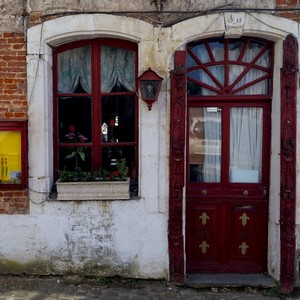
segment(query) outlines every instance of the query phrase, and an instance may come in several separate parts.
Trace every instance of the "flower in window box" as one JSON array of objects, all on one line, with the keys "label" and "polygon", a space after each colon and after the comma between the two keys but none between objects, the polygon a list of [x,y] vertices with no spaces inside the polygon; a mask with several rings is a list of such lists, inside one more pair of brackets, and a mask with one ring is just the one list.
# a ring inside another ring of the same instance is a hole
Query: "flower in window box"
[{"label": "flower in window box", "polygon": [[[65,136],[65,137],[69,143],[84,143],[88,140],[84,135],[79,132],[76,134],[74,125],[70,125],[69,127],[69,131]],[[78,159],[80,159],[83,161],[85,160],[85,156],[84,147],[71,147],[70,150],[71,152],[64,158],[69,159],[75,158],[75,163],[74,170],[77,171],[79,167],[78,166]]]}]

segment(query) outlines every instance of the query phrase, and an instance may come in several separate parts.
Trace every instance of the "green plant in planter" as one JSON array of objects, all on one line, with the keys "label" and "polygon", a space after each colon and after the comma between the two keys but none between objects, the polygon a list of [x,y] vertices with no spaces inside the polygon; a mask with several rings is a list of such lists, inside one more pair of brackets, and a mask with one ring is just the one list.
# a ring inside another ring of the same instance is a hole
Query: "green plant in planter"
[{"label": "green plant in planter", "polygon": [[103,180],[101,176],[100,172],[82,172],[80,168],[74,171],[70,171],[65,169],[59,172],[59,177],[62,182],[82,182],[99,181]]},{"label": "green plant in planter", "polygon": [[112,172],[109,172],[105,170],[103,170],[99,172],[96,171],[84,172],[78,166],[74,171],[70,171],[65,168],[61,171],[59,173],[59,177],[62,182],[80,182],[103,181],[123,181],[127,179],[128,174],[128,170],[126,158],[122,158],[117,164],[117,170]]},{"label": "green plant in planter", "polygon": [[[92,171],[82,171],[78,164],[79,160],[85,161],[85,147],[70,147],[70,153],[64,159],[75,159],[75,165],[73,171],[67,170],[66,167],[61,171],[59,173],[59,177],[62,182],[78,182],[101,181],[123,181],[127,179],[128,173],[128,168],[126,158],[122,158],[118,161],[116,166],[116,170],[112,171],[103,170],[98,172]],[[69,126],[69,133],[65,136],[68,142],[75,143],[84,143],[88,140],[86,137],[78,132],[78,134],[75,133],[74,125]]]},{"label": "green plant in planter", "polygon": [[105,180],[116,181],[121,181],[126,180],[126,179],[128,176],[128,169],[127,162],[126,158],[123,158],[119,160],[117,164],[117,170],[113,171],[114,172],[109,172],[105,170],[103,170],[103,173]]},{"label": "green plant in planter", "polygon": [[[85,151],[84,147],[71,147],[70,154],[69,154],[64,158],[66,159],[70,159],[74,158],[75,159],[75,163],[74,170],[77,171],[79,167],[78,164],[79,159],[82,159],[80,160],[85,161]],[[75,128],[73,125],[70,125],[69,128],[69,133],[66,134],[65,137],[69,143],[84,143],[88,140],[84,135],[79,132],[76,135]]]}]

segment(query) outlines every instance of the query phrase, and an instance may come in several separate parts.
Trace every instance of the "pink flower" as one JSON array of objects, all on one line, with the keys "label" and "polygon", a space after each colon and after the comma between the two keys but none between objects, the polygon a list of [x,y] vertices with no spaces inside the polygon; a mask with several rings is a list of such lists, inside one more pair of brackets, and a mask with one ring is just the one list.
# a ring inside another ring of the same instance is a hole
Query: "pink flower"
[{"label": "pink flower", "polygon": [[79,133],[78,134],[78,138],[79,142],[83,143],[87,141],[88,139],[83,135]]},{"label": "pink flower", "polygon": [[70,141],[75,140],[75,133],[74,132],[70,132],[64,136]]},{"label": "pink flower", "polygon": [[84,135],[79,132],[78,132],[76,136],[75,130],[75,126],[73,125],[69,125],[69,133],[66,134],[65,137],[69,142],[78,143],[84,143],[89,139],[84,136]]}]

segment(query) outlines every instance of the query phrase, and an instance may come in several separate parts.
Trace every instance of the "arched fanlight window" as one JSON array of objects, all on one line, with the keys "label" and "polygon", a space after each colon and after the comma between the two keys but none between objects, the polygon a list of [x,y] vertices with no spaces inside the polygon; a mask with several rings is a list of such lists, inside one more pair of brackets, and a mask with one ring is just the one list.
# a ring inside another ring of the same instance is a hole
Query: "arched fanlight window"
[{"label": "arched fanlight window", "polygon": [[269,95],[271,91],[272,61],[273,57],[271,43],[264,41],[251,38],[233,39],[215,38],[189,44],[187,48],[187,88],[189,96],[207,96],[246,95]]}]

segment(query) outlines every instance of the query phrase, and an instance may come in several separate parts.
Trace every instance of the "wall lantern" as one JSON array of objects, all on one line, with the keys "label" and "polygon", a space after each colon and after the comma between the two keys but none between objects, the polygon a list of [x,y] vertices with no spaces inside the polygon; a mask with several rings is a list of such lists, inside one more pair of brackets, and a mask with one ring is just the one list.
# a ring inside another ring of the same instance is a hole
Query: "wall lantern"
[{"label": "wall lantern", "polygon": [[148,108],[149,112],[152,108],[152,104],[158,99],[158,95],[160,91],[163,78],[158,75],[150,68],[148,70],[144,71],[142,75],[137,78],[141,99],[147,103]]}]

